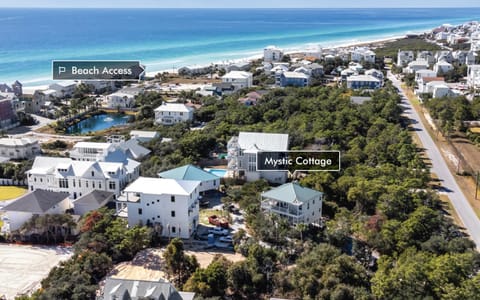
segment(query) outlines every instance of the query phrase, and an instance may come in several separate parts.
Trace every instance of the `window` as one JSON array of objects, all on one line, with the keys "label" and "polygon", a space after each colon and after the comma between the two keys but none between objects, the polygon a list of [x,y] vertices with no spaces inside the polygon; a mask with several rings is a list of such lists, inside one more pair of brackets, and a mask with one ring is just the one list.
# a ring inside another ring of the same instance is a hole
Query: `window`
[{"label": "window", "polygon": [[172,233],[176,233],[176,227],[174,226],[173,225],[171,229]]},{"label": "window", "polygon": [[78,182],[78,186],[81,187],[81,180],[79,178]]},{"label": "window", "polygon": [[215,187],[216,185],[216,181],[214,179],[213,184]]},{"label": "window", "polygon": [[68,180],[66,179],[59,179],[59,187],[62,188],[68,188]]},{"label": "window", "polygon": [[116,182],[114,181],[110,181],[109,184],[109,189],[111,190],[115,190],[116,188]]},{"label": "window", "polygon": [[85,180],[85,184],[86,188],[90,187],[88,186],[88,182],[89,181]]},{"label": "window", "polygon": [[171,211],[171,217],[175,217],[175,211]]},{"label": "window", "polygon": [[142,208],[138,208],[138,214],[141,215],[142,215],[143,211]]},{"label": "window", "polygon": [[91,174],[92,177],[94,177],[94,171],[92,171]]},{"label": "window", "polygon": [[99,189],[103,188],[102,187],[101,182],[99,182]]},{"label": "window", "polygon": [[92,188],[95,188],[95,182],[92,182]]},{"label": "window", "polygon": [[171,198],[171,202],[174,203],[175,201],[175,196],[172,195]]}]

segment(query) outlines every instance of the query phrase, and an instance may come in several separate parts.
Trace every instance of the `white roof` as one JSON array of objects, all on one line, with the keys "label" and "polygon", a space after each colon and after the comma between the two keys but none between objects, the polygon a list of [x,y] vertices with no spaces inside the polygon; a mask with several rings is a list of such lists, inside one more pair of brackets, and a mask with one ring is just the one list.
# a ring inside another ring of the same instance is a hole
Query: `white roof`
[{"label": "white roof", "polygon": [[160,178],[140,177],[124,189],[125,192],[129,192],[149,194],[159,195],[163,194],[178,195],[190,195],[199,185],[201,181],[180,180]]},{"label": "white roof", "polygon": [[278,151],[284,151],[288,150],[288,134],[269,133],[251,132],[239,132],[238,143],[241,149],[250,150],[248,149],[255,150]]},{"label": "white roof", "polygon": [[[37,156],[34,161],[32,168],[28,173],[33,174],[41,174],[43,175],[50,174],[58,176],[64,176],[56,171],[59,169],[66,169],[69,171],[64,175],[69,176],[83,177],[90,168],[94,168],[99,172],[103,173],[104,177],[109,178],[110,176],[109,172],[115,172],[123,168],[124,164],[116,162],[104,162],[82,161],[76,161],[69,158],[49,157]],[[138,164],[138,162],[132,160],[132,166]],[[130,163],[126,166],[130,165]]]},{"label": "white roof", "polygon": [[134,95],[132,94],[119,91],[120,92],[117,92],[107,95],[107,97],[114,96],[119,97],[134,98]]},{"label": "white roof", "polygon": [[358,81],[375,82],[379,82],[381,81],[377,78],[373,76],[369,75],[353,75],[349,77],[348,76],[347,81]]},{"label": "white roof", "polygon": [[440,87],[444,87],[449,88],[444,81],[431,81],[426,84],[427,86]]},{"label": "white roof", "polygon": [[148,131],[132,130],[130,133],[131,136],[134,136],[146,138],[152,138],[152,139],[158,136],[160,134],[156,131]]},{"label": "white roof", "polygon": [[281,49],[280,49],[276,46],[272,45],[268,45],[270,46],[265,47],[265,50],[279,50],[281,51]]},{"label": "white roof", "polygon": [[73,148],[87,148],[104,149],[102,150],[109,149],[113,145],[109,143],[90,142],[79,142],[75,144]]},{"label": "white roof", "polygon": [[303,73],[299,72],[285,72],[282,74],[286,77],[291,78],[295,78],[308,79],[309,77],[309,76]]},{"label": "white roof", "polygon": [[420,74],[435,74],[437,73],[432,70],[426,69],[421,69],[423,70],[419,70],[415,73]]},{"label": "white roof", "polygon": [[232,71],[222,76],[222,80],[224,78],[241,79],[246,79],[252,76],[252,73],[244,71]]},{"label": "white roof", "polygon": [[445,61],[440,61],[436,63],[436,65],[451,66],[453,65]]},{"label": "white roof", "polygon": [[186,104],[178,103],[168,103],[164,102],[163,104],[155,109],[155,111],[178,112],[188,112],[186,113],[193,111],[194,109],[185,105]]},{"label": "white roof", "polygon": [[416,60],[411,62],[407,65],[410,66],[427,66],[428,68],[428,62],[425,60]]},{"label": "white roof", "polygon": [[0,145],[5,146],[9,146],[13,147],[18,146],[25,146],[37,143],[37,140],[32,139],[28,138],[0,138]]}]

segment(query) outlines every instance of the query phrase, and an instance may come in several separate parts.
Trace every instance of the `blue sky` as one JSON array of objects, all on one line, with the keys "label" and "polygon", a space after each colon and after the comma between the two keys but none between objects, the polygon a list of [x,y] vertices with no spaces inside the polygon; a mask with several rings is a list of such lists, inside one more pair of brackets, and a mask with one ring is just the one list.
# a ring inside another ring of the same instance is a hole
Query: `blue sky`
[{"label": "blue sky", "polygon": [[364,8],[373,7],[474,7],[480,7],[479,0],[440,0],[430,1],[408,0],[395,1],[381,0],[340,0],[334,1],[328,0],[249,0],[237,1],[233,4],[227,0],[206,0],[202,1],[198,0],[0,0],[0,7],[87,7],[96,8],[101,7],[148,8],[152,7],[173,8],[230,8],[234,7],[251,8],[290,8],[294,7],[299,8],[308,8],[312,7],[327,8],[353,8],[360,7]]}]

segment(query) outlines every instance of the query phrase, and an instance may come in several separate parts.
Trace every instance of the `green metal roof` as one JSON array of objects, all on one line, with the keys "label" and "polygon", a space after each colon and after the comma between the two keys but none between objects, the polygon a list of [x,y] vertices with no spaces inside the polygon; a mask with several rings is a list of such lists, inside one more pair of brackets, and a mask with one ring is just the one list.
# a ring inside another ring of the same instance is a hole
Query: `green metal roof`
[{"label": "green metal roof", "polygon": [[284,202],[292,203],[305,202],[315,197],[324,194],[320,192],[309,188],[303,187],[296,183],[287,183],[275,188],[270,190],[266,192],[262,193],[262,197],[265,197]]},{"label": "green metal roof", "polygon": [[165,178],[181,180],[190,180],[203,181],[216,180],[221,178],[195,166],[189,164],[184,166],[159,173],[158,176],[162,178]]}]

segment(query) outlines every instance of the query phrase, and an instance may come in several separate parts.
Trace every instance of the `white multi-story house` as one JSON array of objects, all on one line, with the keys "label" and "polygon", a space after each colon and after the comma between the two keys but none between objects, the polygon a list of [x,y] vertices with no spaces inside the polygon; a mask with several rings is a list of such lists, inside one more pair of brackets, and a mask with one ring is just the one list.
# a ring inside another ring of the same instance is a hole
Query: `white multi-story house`
[{"label": "white multi-story house", "polygon": [[300,224],[314,224],[319,225],[321,224],[323,193],[309,188],[303,187],[297,183],[288,183],[272,189],[261,194],[261,208],[265,211],[287,219],[289,223],[293,225]]},{"label": "white multi-story house", "polygon": [[248,181],[255,181],[261,179],[265,179],[270,182],[275,183],[282,183],[286,182],[288,173],[284,171],[257,171],[257,153],[260,151],[288,151],[288,134],[267,133],[253,132],[240,132],[239,136],[235,136],[230,139],[227,146],[228,154],[228,172],[229,176],[243,178]]},{"label": "white multi-story house", "polygon": [[162,105],[155,109],[155,123],[160,124],[167,125],[171,125],[182,122],[193,121],[193,115],[194,109],[184,104],[178,103],[170,103],[164,102]]},{"label": "white multi-story house", "polygon": [[470,88],[472,88],[476,89],[480,88],[480,65],[470,65],[469,67],[468,65],[467,78],[467,83]]},{"label": "white multi-story house", "polygon": [[252,73],[244,71],[232,71],[222,76],[222,83],[227,83],[233,85],[235,90],[252,87],[253,83],[253,77]]},{"label": "white multi-story house", "polygon": [[406,66],[406,65],[414,60],[414,52],[412,51],[403,51],[399,50],[397,56],[397,66],[402,67]]},{"label": "white multi-story house", "polygon": [[454,69],[452,64],[445,61],[439,61],[434,65],[433,70],[437,75],[440,73],[445,73]]},{"label": "white multi-story house", "polygon": [[64,81],[60,82],[56,82],[52,84],[50,84],[47,90],[42,92],[46,95],[48,95],[52,97],[57,97],[61,98],[65,97],[70,96],[74,93],[77,83],[70,81]]},{"label": "white multi-story house", "polygon": [[134,226],[138,224],[152,224],[155,228],[159,228],[162,236],[171,237],[189,238],[197,228],[199,220],[199,181],[169,179],[140,177],[128,186],[117,199],[117,207],[118,215],[121,216],[126,212],[129,226]]},{"label": "white multi-story house", "polygon": [[418,70],[415,74],[415,81],[417,82],[421,79],[427,77],[436,77],[437,73],[435,71],[427,69],[423,69],[425,70]]},{"label": "white multi-story house", "polygon": [[105,97],[105,107],[117,109],[118,108],[128,108],[133,107],[133,106],[135,102],[135,96],[131,94],[125,93],[121,91],[119,91],[106,96]]},{"label": "white multi-story house", "polygon": [[409,74],[413,74],[417,72],[419,70],[423,70],[428,69],[429,65],[427,61],[423,60],[416,60],[409,63],[408,63],[407,67],[403,69],[403,72]]},{"label": "white multi-story house", "polygon": [[41,151],[38,141],[33,139],[27,138],[0,138],[0,157],[11,159],[28,159],[32,158],[36,155],[42,152]]},{"label": "white multi-story house", "polygon": [[356,62],[360,62],[362,61],[371,63],[375,63],[376,53],[371,50],[367,48],[361,47],[362,48],[357,48],[352,51],[351,56],[351,60]]},{"label": "white multi-story house", "polygon": [[36,156],[32,167],[27,173],[29,191],[34,191],[38,189],[47,190],[58,192],[69,192],[70,198],[75,199],[94,190],[101,190],[113,192],[118,196],[123,188],[130,182],[139,177],[139,169],[140,163],[128,158],[125,162],[77,161],[68,158],[50,157]]},{"label": "white multi-story house", "polygon": [[347,77],[346,82],[347,88],[356,89],[377,89],[381,87],[382,85],[382,80],[370,75],[355,75]]},{"label": "white multi-story house", "polygon": [[284,54],[283,51],[275,46],[267,46],[264,50],[264,62],[278,62],[282,60]]},{"label": "white multi-story house", "polygon": [[430,51],[419,51],[417,54],[417,59],[422,60],[424,60],[428,62],[428,64],[434,64],[435,62],[435,58],[434,54]]},{"label": "white multi-story house", "polygon": [[116,149],[115,145],[111,143],[84,142],[77,142],[73,147],[69,154],[73,160],[86,161],[106,161],[107,156]]}]

